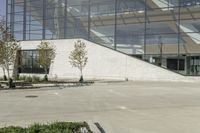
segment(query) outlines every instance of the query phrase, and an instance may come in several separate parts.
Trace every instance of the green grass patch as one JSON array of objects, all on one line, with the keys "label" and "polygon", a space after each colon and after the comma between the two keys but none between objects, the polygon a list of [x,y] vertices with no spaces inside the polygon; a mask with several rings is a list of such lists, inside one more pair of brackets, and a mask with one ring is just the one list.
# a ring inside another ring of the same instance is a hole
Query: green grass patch
[{"label": "green grass patch", "polygon": [[37,124],[31,125],[31,126],[26,128],[18,127],[11,126],[9,127],[0,128],[0,133],[92,133],[92,132],[89,127],[87,123],[85,122],[81,122],[77,123],[73,122],[54,122],[56,123],[48,124]]}]

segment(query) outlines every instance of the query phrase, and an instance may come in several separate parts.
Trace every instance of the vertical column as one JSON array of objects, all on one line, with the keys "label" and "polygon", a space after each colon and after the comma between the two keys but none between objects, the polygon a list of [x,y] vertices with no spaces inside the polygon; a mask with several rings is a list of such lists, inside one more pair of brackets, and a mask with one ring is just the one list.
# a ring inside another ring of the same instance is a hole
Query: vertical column
[{"label": "vertical column", "polygon": [[33,50],[28,51],[31,52],[31,62],[32,60],[31,65],[31,73],[33,73],[33,59],[34,53],[33,55]]},{"label": "vertical column", "polygon": [[[181,0],[178,1],[178,22],[177,23],[178,23],[178,51],[177,52],[179,52],[177,54],[178,55],[178,58],[177,58],[177,70],[179,72],[179,66],[180,66],[180,21],[182,21],[180,20],[181,18],[180,18],[180,11],[181,11]],[[176,21],[177,21],[177,20]]]},{"label": "vertical column", "polygon": [[67,37],[67,6],[68,0],[63,1],[65,2],[64,16],[64,39],[68,38]]},{"label": "vertical column", "polygon": [[30,9],[28,19],[28,26],[29,24],[28,29],[28,37],[29,35],[28,39],[31,40],[31,27],[30,27],[32,23],[31,20],[31,15],[32,13],[31,8],[32,8],[29,0],[29,7]]},{"label": "vertical column", "polygon": [[8,26],[8,0],[6,0],[6,29]]},{"label": "vertical column", "polygon": [[115,0],[115,20],[114,33],[114,48],[116,51],[117,47],[117,8],[118,0]]},{"label": "vertical column", "polygon": [[11,31],[10,31],[13,36],[14,34],[14,0],[11,0],[11,7],[10,20],[10,27],[9,27]]},{"label": "vertical column", "polygon": [[168,10],[170,10],[170,1],[168,0],[167,1]]},{"label": "vertical column", "polygon": [[27,7],[26,0],[24,0],[24,7],[23,20],[23,40],[26,40],[26,11]]},{"label": "vertical column", "polygon": [[91,0],[88,0],[88,40],[90,40],[90,36],[91,24]]},{"label": "vertical column", "polygon": [[144,49],[143,60],[146,60],[146,39],[147,35],[146,37],[147,31],[147,0],[145,0],[145,10],[144,14],[145,12],[144,17],[145,17],[144,20],[145,21],[144,24],[144,48],[143,51]]},{"label": "vertical column", "polygon": [[45,35],[46,23],[46,0],[43,0],[43,26],[42,39],[44,40],[45,39]]}]

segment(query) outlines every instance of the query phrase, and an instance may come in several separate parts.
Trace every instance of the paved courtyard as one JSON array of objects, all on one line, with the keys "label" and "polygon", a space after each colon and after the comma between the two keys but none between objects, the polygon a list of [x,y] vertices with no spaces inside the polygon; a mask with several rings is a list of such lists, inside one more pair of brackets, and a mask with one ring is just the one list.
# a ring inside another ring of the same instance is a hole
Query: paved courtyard
[{"label": "paved courtyard", "polygon": [[[64,87],[46,88],[26,90],[9,90],[0,91],[0,126],[16,125],[25,126],[37,122],[71,121],[88,121],[92,127],[95,128],[93,123],[98,122],[107,133],[200,133],[200,83],[194,83],[150,82],[110,82],[108,83],[96,83],[90,86],[78,87]],[[39,96],[35,98],[26,98],[30,95]]]}]

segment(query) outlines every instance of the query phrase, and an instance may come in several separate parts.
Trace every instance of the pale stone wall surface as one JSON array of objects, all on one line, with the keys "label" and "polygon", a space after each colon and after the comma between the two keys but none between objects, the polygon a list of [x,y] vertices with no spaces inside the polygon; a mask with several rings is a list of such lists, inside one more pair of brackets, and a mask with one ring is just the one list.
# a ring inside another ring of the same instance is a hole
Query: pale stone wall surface
[{"label": "pale stone wall surface", "polygon": [[3,74],[2,68],[0,68],[0,78],[2,78]]},{"label": "pale stone wall surface", "polygon": [[[99,79],[122,80],[126,80],[124,79],[133,80],[166,81],[187,81],[191,79],[167,70],[148,63],[121,53],[104,47],[94,43],[81,39],[84,43],[85,42],[88,53],[88,63],[84,70],[84,77],[88,79]],[[69,62],[69,56],[70,52],[74,49],[74,42],[78,39],[70,39],[66,40],[49,40],[50,43],[56,46],[56,57],[53,64],[51,66],[49,76],[51,78],[56,78],[60,79],[67,78],[79,78],[80,74],[77,68],[72,67]],[[22,49],[36,49],[37,45],[39,45],[41,41],[23,41],[21,43]]]}]

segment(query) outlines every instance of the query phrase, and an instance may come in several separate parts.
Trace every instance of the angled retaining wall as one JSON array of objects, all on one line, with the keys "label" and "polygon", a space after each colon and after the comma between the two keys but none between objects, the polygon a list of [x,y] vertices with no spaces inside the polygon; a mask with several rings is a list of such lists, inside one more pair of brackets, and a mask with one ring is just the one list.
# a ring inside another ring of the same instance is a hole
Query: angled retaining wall
[{"label": "angled retaining wall", "polygon": [[[84,77],[91,79],[108,79],[123,80],[127,79],[132,80],[144,80],[165,81],[187,81],[188,78],[178,74],[156,66],[135,58],[126,55],[116,51],[107,48],[91,42],[81,39],[86,44],[88,52],[88,63],[84,70]],[[69,56],[70,52],[74,49],[74,45],[75,39],[69,39],[67,40],[49,40],[50,43],[56,45],[56,57],[54,62],[51,66],[49,76],[52,78],[79,78],[79,71],[75,68],[71,67],[69,60]],[[25,41],[21,43],[23,49],[35,49],[40,42],[41,41]]]}]

